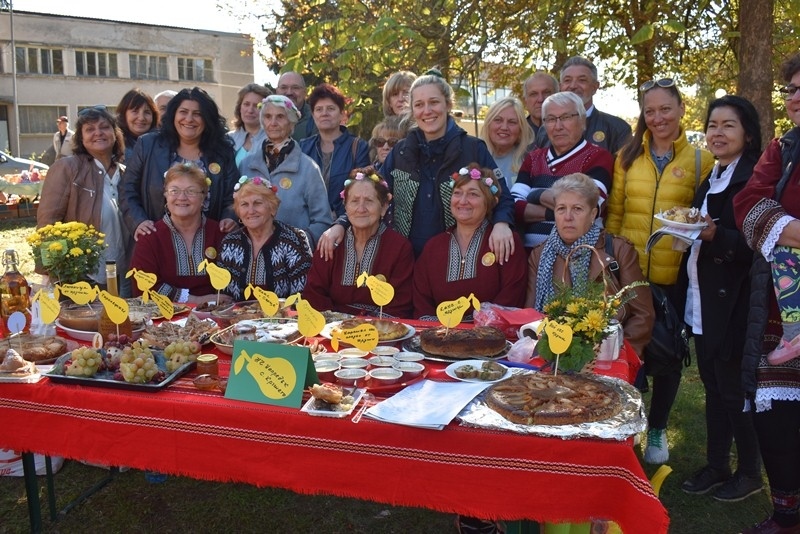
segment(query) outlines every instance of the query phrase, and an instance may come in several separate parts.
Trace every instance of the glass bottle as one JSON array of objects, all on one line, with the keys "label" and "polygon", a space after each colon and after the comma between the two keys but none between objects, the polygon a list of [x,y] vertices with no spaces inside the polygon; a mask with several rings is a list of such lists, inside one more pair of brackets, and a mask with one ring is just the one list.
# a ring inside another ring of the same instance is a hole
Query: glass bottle
[{"label": "glass bottle", "polygon": [[31,320],[30,309],[30,288],[28,282],[18,271],[18,256],[15,250],[8,249],[4,252],[2,261],[5,271],[0,281],[0,317],[2,317],[2,332],[4,336],[8,336],[10,332],[7,326],[8,319],[11,314],[18,311],[24,314],[26,318],[24,332],[29,332]]},{"label": "glass bottle", "polygon": [[[132,339],[132,324],[128,316],[123,323],[118,325],[113,322],[103,306],[99,324],[99,330],[105,342],[109,340],[109,334],[120,335],[118,336],[126,335],[128,344]],[[115,297],[119,297],[117,274],[116,263],[113,261],[106,261],[106,283],[108,293]]]}]

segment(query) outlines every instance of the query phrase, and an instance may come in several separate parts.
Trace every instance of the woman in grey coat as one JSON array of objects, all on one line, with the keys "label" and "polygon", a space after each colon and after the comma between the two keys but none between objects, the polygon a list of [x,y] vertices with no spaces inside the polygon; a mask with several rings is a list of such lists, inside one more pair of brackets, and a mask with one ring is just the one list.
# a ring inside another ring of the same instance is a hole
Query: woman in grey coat
[{"label": "woman in grey coat", "polygon": [[261,109],[261,122],[268,138],[259,146],[255,146],[239,165],[240,174],[247,177],[260,176],[269,179],[271,183],[277,187],[277,195],[281,202],[275,218],[279,221],[301,229],[307,233],[313,247],[322,233],[330,227],[332,221],[327,192],[318,166],[313,160],[302,152],[299,145],[291,136],[293,130],[300,117],[300,112],[288,98],[280,95],[271,95],[264,99]]}]

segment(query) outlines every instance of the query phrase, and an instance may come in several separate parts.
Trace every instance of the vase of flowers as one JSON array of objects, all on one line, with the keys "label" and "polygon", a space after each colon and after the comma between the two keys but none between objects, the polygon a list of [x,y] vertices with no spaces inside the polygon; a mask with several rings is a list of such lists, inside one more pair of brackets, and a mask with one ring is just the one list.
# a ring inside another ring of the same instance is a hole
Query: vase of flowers
[{"label": "vase of flowers", "polygon": [[64,284],[85,280],[97,272],[101,254],[105,248],[104,239],[105,235],[90,225],[75,221],[62,223],[58,222],[41,227],[27,237],[27,241],[32,248],[32,255],[37,266],[41,266],[48,274],[53,282]]},{"label": "vase of flowers", "polygon": [[[634,288],[649,284],[644,281],[635,282],[624,287],[616,293],[610,294],[608,275],[604,273],[603,282],[589,280],[585,284],[574,287],[565,283],[557,284],[554,296],[545,306],[543,310],[549,320],[569,327],[572,331],[572,339],[567,350],[559,357],[558,366],[561,370],[580,371],[586,363],[594,359],[602,341],[608,334],[610,321],[616,317],[621,307],[636,296]],[[556,361],[556,355],[551,348],[546,326],[540,334],[536,349],[542,358],[549,361]],[[593,248],[583,245],[583,247],[590,248],[596,253]]]}]

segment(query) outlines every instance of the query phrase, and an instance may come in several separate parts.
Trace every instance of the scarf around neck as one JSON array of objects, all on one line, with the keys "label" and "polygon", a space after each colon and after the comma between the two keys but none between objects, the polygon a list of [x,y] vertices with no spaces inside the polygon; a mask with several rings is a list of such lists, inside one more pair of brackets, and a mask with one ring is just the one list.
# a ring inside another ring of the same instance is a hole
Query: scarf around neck
[{"label": "scarf around neck", "polygon": [[[581,245],[594,246],[599,238],[601,229],[594,223],[586,233],[570,245],[565,244],[554,227],[544,244],[542,253],[537,271],[535,309],[542,312],[545,305],[551,301],[555,294],[554,268],[556,260],[559,256],[566,260],[572,250]],[[572,254],[570,263],[564,267],[569,269],[572,286],[579,290],[587,285],[589,273],[589,268],[593,252],[584,248]]]}]

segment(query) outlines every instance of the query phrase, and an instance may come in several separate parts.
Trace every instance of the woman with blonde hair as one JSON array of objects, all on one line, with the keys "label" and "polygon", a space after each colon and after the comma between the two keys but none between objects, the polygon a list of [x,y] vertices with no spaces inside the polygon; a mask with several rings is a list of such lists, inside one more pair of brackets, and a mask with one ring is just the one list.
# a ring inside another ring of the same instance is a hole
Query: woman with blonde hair
[{"label": "woman with blonde hair", "polygon": [[521,101],[514,97],[508,97],[497,101],[490,106],[478,136],[485,141],[492,156],[505,177],[509,187],[513,186],[524,158],[528,151],[528,146],[534,141],[531,129],[526,127],[525,111]]},{"label": "woman with blonde hair", "polygon": [[417,77],[413,72],[407,71],[398,71],[390,76],[383,88],[383,109],[384,117],[401,116],[408,115],[410,108],[410,89],[412,84]]}]

